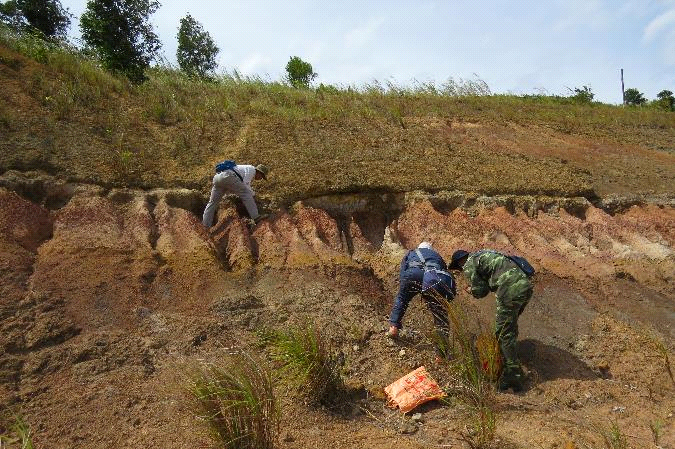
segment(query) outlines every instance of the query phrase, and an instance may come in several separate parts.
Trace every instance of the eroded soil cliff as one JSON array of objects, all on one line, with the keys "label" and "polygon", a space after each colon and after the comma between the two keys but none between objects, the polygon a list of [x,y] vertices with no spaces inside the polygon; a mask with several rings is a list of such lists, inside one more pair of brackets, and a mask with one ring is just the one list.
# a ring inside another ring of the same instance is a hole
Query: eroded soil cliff
[{"label": "eroded soil cliff", "polygon": [[[36,447],[62,448],[159,447],[209,447],[210,442],[189,408],[184,388],[187,369],[200,361],[216,361],[235,348],[258,352],[256,331],[264,328],[287,329],[311,323],[321,327],[345,359],[345,378],[355,392],[351,408],[338,412],[306,406],[285,395],[281,448],[463,447],[458,438],[470,419],[463,405],[424,405],[422,422],[416,424],[385,406],[381,388],[423,363],[443,382],[442,367],[434,363],[430,316],[417,299],[406,316],[406,337],[396,343],[385,338],[386,320],[397,287],[398,265],[405,250],[426,239],[448,258],[455,249],[493,248],[522,254],[538,268],[533,299],[520,320],[520,353],[529,375],[525,393],[497,395],[497,435],[505,447],[535,448],[602,447],[601,429],[615,421],[634,448],[656,448],[654,429],[658,423],[660,448],[675,447],[675,386],[666,357],[675,342],[675,202],[670,197],[604,197],[593,204],[583,197],[483,196],[447,191],[320,196],[270,211],[272,215],[251,231],[237,213],[236,203],[223,202],[216,225],[208,233],[199,222],[205,198],[199,191],[183,189],[130,190],[71,183],[42,174],[6,172],[0,183],[0,346],[0,405],[19,407],[33,429]],[[467,308],[470,318],[490,325],[494,315],[494,296],[479,301],[460,295],[457,300]]]}]

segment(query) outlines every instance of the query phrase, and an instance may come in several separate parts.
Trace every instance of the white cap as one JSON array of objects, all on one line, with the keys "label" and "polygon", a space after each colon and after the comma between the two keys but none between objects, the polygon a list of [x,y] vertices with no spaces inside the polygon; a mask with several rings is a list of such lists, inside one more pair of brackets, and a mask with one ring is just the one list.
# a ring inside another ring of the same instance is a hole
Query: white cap
[{"label": "white cap", "polygon": [[430,242],[424,241],[418,245],[418,248],[423,249],[432,249],[432,245]]}]

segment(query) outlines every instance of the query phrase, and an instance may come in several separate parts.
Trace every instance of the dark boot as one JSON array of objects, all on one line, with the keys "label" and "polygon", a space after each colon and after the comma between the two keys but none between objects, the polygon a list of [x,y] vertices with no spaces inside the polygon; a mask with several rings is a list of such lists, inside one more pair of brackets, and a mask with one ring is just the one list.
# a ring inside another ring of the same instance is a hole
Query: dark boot
[{"label": "dark boot", "polygon": [[498,388],[500,391],[504,391],[510,388],[515,392],[519,392],[523,390],[524,386],[525,378],[525,373],[519,365],[518,367],[510,367],[505,369],[500,379],[498,384]]}]

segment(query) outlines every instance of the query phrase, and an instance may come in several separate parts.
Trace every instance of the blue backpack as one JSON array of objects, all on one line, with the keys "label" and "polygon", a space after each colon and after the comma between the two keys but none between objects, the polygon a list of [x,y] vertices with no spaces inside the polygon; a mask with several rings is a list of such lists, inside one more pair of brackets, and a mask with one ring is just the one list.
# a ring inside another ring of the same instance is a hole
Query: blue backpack
[{"label": "blue backpack", "polygon": [[447,271],[435,269],[431,269],[424,272],[422,286],[422,292],[432,289],[448,301],[452,301],[456,294],[456,290],[455,281],[452,275]]},{"label": "blue backpack", "polygon": [[215,165],[215,173],[219,173],[223,171],[233,169],[236,165],[235,161],[231,160],[225,160]]},{"label": "blue backpack", "polygon": [[415,249],[416,253],[424,269],[422,285],[422,292],[432,289],[448,301],[453,300],[456,294],[456,286],[454,278],[450,273],[439,268],[428,266],[426,261],[419,249]]},{"label": "blue backpack", "polygon": [[234,170],[234,167],[236,167],[236,165],[235,161],[231,160],[225,160],[215,165],[215,170],[217,174],[227,170],[232,170],[233,173],[238,177],[241,182],[244,182],[242,177],[238,172]]}]

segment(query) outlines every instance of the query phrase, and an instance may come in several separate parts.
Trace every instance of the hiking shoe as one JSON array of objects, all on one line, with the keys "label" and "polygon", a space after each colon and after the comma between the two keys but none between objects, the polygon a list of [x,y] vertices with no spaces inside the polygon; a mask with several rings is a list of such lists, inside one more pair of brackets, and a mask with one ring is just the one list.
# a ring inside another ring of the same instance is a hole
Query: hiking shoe
[{"label": "hiking shoe", "polygon": [[390,326],[387,332],[386,331],[386,336],[393,339],[396,338],[398,338],[399,334],[399,329],[395,326]]},{"label": "hiking shoe", "polygon": [[519,392],[523,390],[524,386],[524,374],[521,369],[515,372],[505,373],[501,376],[498,385],[498,389],[501,391],[505,391],[511,388],[515,392]]}]

